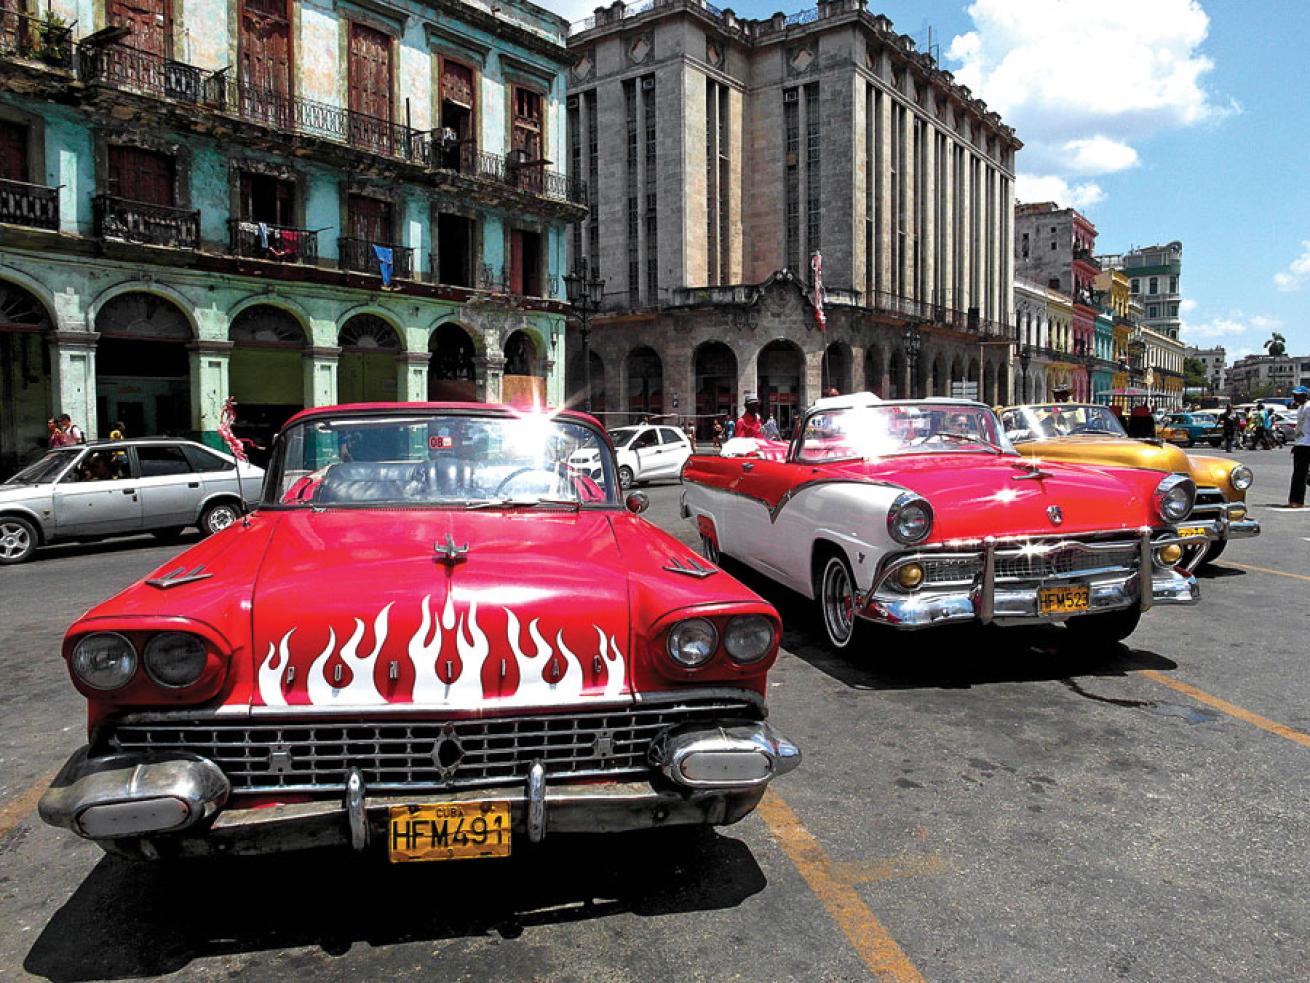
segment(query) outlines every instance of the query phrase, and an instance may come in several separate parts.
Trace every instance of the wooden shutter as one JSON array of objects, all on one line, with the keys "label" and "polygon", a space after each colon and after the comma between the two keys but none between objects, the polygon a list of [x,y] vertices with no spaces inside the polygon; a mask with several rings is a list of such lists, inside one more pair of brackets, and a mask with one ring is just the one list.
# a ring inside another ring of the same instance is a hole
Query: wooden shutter
[{"label": "wooden shutter", "polygon": [[165,58],[171,57],[171,13],[169,0],[107,0],[107,20],[110,25],[130,27],[132,34],[125,42],[135,48],[155,54]]},{"label": "wooden shutter", "polygon": [[175,182],[175,160],[168,155],[134,147],[110,145],[108,149],[109,168],[108,189],[111,195],[143,203],[171,206],[176,205]]},{"label": "wooden shutter", "polygon": [[524,294],[524,250],[523,233],[518,230],[512,230],[510,234],[510,292],[519,295]]},{"label": "wooden shutter", "polygon": [[350,27],[350,41],[348,75],[349,95],[349,109],[386,121],[391,121],[391,39],[387,34],[362,24],[352,23]]},{"label": "wooden shutter", "polygon": [[0,123],[0,178],[23,182],[29,181],[27,150],[28,131],[25,125],[4,121]]},{"label": "wooden shutter", "polygon": [[291,91],[291,39],[286,0],[242,0],[240,21],[239,60],[242,85],[259,92],[287,94]]},{"label": "wooden shutter", "polygon": [[366,196],[356,195],[349,199],[348,210],[350,237],[376,243],[389,244],[393,243],[390,203]]}]

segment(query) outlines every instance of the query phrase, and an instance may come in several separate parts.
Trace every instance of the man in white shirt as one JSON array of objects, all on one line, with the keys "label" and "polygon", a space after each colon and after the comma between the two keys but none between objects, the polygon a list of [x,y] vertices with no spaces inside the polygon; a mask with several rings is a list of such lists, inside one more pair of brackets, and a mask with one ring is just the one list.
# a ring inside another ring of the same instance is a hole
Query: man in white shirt
[{"label": "man in white shirt", "polygon": [[1292,450],[1293,465],[1287,508],[1304,508],[1307,478],[1310,473],[1310,389],[1304,386],[1298,386],[1291,390],[1297,414]]}]

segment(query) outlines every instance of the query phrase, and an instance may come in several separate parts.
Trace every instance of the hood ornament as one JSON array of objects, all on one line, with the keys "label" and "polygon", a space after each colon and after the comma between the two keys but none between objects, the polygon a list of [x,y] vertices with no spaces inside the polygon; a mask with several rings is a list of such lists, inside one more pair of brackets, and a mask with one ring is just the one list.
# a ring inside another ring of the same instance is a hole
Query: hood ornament
[{"label": "hood ornament", "polygon": [[1055,525],[1059,525],[1063,523],[1064,519],[1062,508],[1058,505],[1049,505],[1046,510],[1049,519]]},{"label": "hood ornament", "polygon": [[718,571],[713,567],[701,564],[699,560],[694,557],[686,558],[672,557],[670,563],[661,568],[667,571],[686,575],[701,579],[707,578]]},{"label": "hood ornament", "polygon": [[194,567],[188,571],[184,566],[180,566],[173,570],[158,577],[148,579],[144,582],[150,586],[163,590],[189,583],[211,578],[214,574],[203,572],[205,568],[202,564]]},{"label": "hood ornament", "polygon": [[1038,461],[1029,459],[1022,462],[1015,462],[1010,466],[1024,473],[1012,475],[1013,480],[1043,480],[1052,477],[1051,473],[1043,471]]},{"label": "hood ornament", "polygon": [[449,532],[448,532],[444,543],[435,544],[434,549],[438,561],[451,567],[468,559],[469,545],[457,546]]}]

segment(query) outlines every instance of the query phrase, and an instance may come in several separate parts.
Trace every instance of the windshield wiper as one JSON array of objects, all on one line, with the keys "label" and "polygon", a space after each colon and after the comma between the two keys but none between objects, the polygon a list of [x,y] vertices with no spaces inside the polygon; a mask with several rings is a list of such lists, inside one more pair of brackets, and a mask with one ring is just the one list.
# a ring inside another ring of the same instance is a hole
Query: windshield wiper
[{"label": "windshield wiper", "polygon": [[501,499],[467,503],[465,510],[476,510],[502,508],[564,507],[572,511],[578,511],[581,503],[575,500],[551,499],[547,498],[527,499],[520,499],[507,498]]}]

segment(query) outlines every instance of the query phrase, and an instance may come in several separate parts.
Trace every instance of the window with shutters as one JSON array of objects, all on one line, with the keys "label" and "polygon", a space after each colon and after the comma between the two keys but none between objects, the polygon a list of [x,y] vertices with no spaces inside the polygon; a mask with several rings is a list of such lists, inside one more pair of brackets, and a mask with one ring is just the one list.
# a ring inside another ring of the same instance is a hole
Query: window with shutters
[{"label": "window with shutters", "polygon": [[172,207],[177,205],[176,159],[168,154],[131,146],[109,145],[108,150],[108,170],[107,193],[112,196],[138,202]]},{"label": "window with shutters", "polygon": [[242,173],[240,180],[240,218],[246,221],[286,227],[295,226],[295,184],[291,181],[277,178],[271,175],[252,173]]},{"label": "window with shutters", "polygon": [[172,57],[171,6],[169,0],[108,0],[106,7],[107,22],[111,26],[128,27],[131,33],[126,42],[130,47],[165,58]]},{"label": "window with shutters", "polygon": [[541,93],[521,86],[514,86],[512,91],[513,97],[513,117],[511,141],[511,149],[521,152],[525,160],[534,161],[542,159],[544,149],[542,124],[544,99]]},{"label": "window with shutters", "polygon": [[510,232],[510,267],[509,276],[511,293],[524,296],[541,296],[542,237],[538,232],[515,229]]},{"label": "window with shutters", "polygon": [[291,92],[291,36],[288,12],[288,0],[241,0],[239,51],[240,80],[244,88],[256,93],[287,95]]},{"label": "window with shutters", "polygon": [[350,122],[350,143],[385,153],[390,153],[392,134],[389,125],[392,118],[392,95],[391,38],[383,32],[363,24],[351,23],[348,74],[349,108],[353,116]]},{"label": "window with shutters", "polygon": [[476,113],[476,77],[473,68],[443,56],[440,62],[440,83],[439,144],[443,167],[450,170],[461,170],[461,161],[465,159],[461,147],[475,148],[477,140]]},{"label": "window with shutters", "polygon": [[29,181],[28,142],[29,128],[22,124],[5,121],[0,121],[0,179],[24,182]]},{"label": "window with shutters", "polygon": [[371,243],[386,244],[393,244],[393,227],[392,206],[390,202],[364,195],[350,195],[348,199],[348,224],[351,238]]}]

